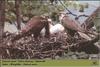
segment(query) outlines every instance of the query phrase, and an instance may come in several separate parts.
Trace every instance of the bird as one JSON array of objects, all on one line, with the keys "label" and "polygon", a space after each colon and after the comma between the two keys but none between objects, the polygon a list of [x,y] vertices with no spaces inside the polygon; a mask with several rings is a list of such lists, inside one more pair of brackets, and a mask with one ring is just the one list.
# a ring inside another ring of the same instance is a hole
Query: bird
[{"label": "bird", "polygon": [[74,36],[75,32],[80,32],[85,33],[87,31],[79,25],[76,21],[71,19],[68,15],[64,13],[60,13],[60,18],[59,16],[60,23],[65,27],[63,28],[67,29],[68,33],[72,36]]},{"label": "bird", "polygon": [[31,34],[35,34],[34,35],[35,40],[38,40],[38,36],[39,36],[42,29],[45,28],[46,32],[45,30],[45,37],[49,38],[50,33],[49,30],[49,23],[47,19],[43,17],[39,16],[35,16],[31,18],[27,23],[24,28],[21,29],[19,34],[17,35],[11,40],[12,42],[21,38],[21,37],[28,36]]}]

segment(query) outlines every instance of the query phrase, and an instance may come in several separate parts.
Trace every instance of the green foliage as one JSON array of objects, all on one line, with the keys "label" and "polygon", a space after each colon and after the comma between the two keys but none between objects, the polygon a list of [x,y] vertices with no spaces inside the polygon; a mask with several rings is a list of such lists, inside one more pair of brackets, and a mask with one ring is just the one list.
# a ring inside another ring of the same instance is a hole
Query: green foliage
[{"label": "green foliage", "polygon": [[6,12],[5,16],[6,14],[6,21],[14,22],[16,20],[16,16],[15,13],[14,13],[10,11]]},{"label": "green foliage", "polygon": [[[35,15],[40,15],[47,14],[51,16],[51,17],[55,19],[52,20],[56,20],[56,18],[60,10],[64,10],[65,8],[60,4],[52,4],[54,5],[50,4],[50,1],[46,0],[45,1],[41,0],[22,0],[21,3],[21,8],[20,6],[21,14],[22,17],[25,16],[29,18],[33,17]],[[15,21],[16,19],[15,11],[16,13],[15,8],[15,0],[7,0],[6,3],[6,10],[5,8],[6,12],[6,19],[9,19],[11,21]],[[66,7],[72,7],[72,4],[76,9],[78,5],[76,3],[64,0],[63,0],[63,4],[64,3]],[[53,16],[53,13],[57,13],[55,14]]]}]

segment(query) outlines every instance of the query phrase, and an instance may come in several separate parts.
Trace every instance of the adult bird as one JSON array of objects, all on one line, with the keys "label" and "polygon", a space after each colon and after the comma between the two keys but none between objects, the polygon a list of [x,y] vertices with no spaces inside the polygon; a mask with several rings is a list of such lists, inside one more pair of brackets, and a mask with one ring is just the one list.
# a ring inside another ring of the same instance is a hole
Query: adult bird
[{"label": "adult bird", "polygon": [[33,17],[28,21],[26,25],[21,31],[21,33],[20,33],[14,37],[11,41],[14,41],[20,39],[21,37],[28,36],[31,34],[35,34],[34,35],[35,40],[37,40],[39,35],[40,35],[41,30],[42,30],[44,27],[46,31],[45,32],[45,37],[49,37],[50,32],[49,31],[49,24],[48,20],[44,17],[39,16],[35,16]]},{"label": "adult bird", "polygon": [[[60,13],[60,15],[59,19],[62,24],[67,31],[67,33],[71,35],[73,37],[75,33],[75,32],[79,32],[77,33],[84,38],[86,39],[86,37],[89,41],[91,38],[90,38],[85,34],[83,34],[88,32],[80,26],[75,20],[73,20],[68,16],[64,13]],[[85,37],[83,37],[83,36],[84,36]]]}]

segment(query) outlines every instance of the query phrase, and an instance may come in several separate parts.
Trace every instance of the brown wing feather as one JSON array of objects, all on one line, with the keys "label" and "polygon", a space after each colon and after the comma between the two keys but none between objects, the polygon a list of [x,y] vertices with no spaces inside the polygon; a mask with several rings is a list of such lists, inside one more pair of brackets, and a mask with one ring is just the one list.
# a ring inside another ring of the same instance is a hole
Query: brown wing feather
[{"label": "brown wing feather", "polygon": [[77,23],[73,20],[68,17],[65,16],[62,21],[62,23],[64,27],[69,29],[72,30],[76,31],[85,32],[85,31],[82,27],[77,24],[79,23]]}]

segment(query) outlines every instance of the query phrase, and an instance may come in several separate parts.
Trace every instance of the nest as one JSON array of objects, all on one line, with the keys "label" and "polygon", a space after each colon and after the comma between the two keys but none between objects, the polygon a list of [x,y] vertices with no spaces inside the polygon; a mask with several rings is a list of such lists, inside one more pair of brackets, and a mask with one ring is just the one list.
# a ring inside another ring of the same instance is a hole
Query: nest
[{"label": "nest", "polygon": [[[50,35],[52,36],[49,38],[41,37],[40,36],[38,41],[35,41],[33,36],[32,35],[23,37],[18,40],[17,40],[13,42],[10,41],[12,37],[13,38],[15,35],[16,34],[12,34],[7,32],[4,34],[7,35],[3,37],[2,46],[0,48],[1,57],[4,59],[41,59],[48,58],[55,59],[57,57],[63,57],[64,55],[65,54],[66,54],[72,51],[73,52],[79,52],[83,51],[83,52],[87,51],[88,54],[88,50],[91,53],[96,53],[96,55],[99,51],[97,47],[95,48],[94,52],[90,49],[94,49],[94,44],[91,42],[89,42],[88,41],[84,39],[80,37],[76,38],[78,37],[72,37],[66,36],[68,35],[64,32],[62,33],[58,33],[54,35]],[[89,45],[91,43],[93,44]],[[86,43],[88,42],[88,44]],[[87,50],[86,49],[87,47]]]}]

